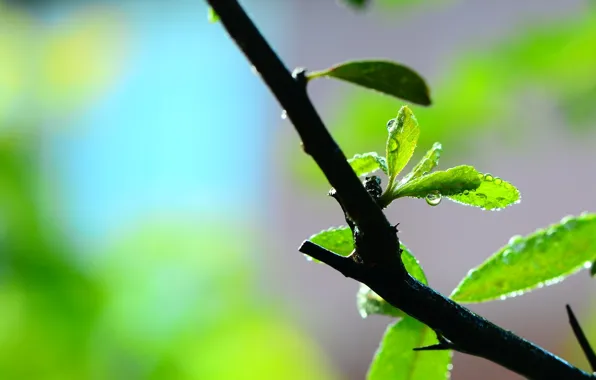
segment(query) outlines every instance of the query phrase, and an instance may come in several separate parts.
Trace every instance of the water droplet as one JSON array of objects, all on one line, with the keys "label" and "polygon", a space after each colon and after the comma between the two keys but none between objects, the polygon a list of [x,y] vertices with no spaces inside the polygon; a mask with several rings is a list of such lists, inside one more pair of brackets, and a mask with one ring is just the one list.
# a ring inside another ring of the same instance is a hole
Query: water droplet
[{"label": "water droplet", "polygon": [[501,178],[497,177],[494,178],[494,182],[496,185],[500,185],[504,182],[503,181]]},{"label": "water droplet", "polygon": [[491,182],[495,179],[494,178],[490,173],[488,173],[484,175],[484,181]]},{"label": "water droplet", "polygon": [[480,205],[484,205],[486,203],[487,197],[485,194],[481,193],[476,193],[476,196],[480,204]]},{"label": "water droplet", "polygon": [[387,122],[386,126],[389,131],[390,131],[394,124],[395,120],[396,119],[391,119]]},{"label": "water droplet", "polygon": [[447,370],[450,371],[453,369],[453,363],[452,365],[451,363],[447,365]]},{"label": "water droplet", "polygon": [[252,66],[251,67],[251,72],[256,75],[260,75],[260,74],[256,67],[254,65]]},{"label": "water droplet", "polygon": [[512,252],[512,250],[510,249],[506,249],[502,254],[502,259],[505,264],[509,264],[511,258],[510,255]]},{"label": "water droplet", "polygon": [[433,192],[428,193],[426,197],[425,197],[427,204],[429,204],[431,206],[436,206],[441,202],[442,198],[441,194],[437,191],[433,191]]},{"label": "water droplet", "polygon": [[398,150],[399,146],[399,144],[396,139],[392,138],[391,138],[388,143],[388,151],[390,152],[394,152]]},{"label": "water droplet", "polygon": [[287,117],[287,112],[286,110],[282,110],[281,117],[281,119],[285,120],[286,118],[287,120],[288,115]]},{"label": "water droplet", "polygon": [[592,262],[588,262],[590,261],[586,262],[585,262],[583,266],[585,267],[583,268],[590,269],[592,266]]},{"label": "water droplet", "polygon": [[509,189],[514,188],[512,187],[514,186],[509,183],[504,181],[503,184],[503,186],[507,189]]},{"label": "water droplet", "polygon": [[500,298],[500,300],[506,300],[507,299],[507,295],[501,295]]},{"label": "water droplet", "polygon": [[508,244],[511,248],[513,251],[518,252],[522,250],[524,248],[525,244],[523,237],[520,235],[514,235],[509,239]]},{"label": "water droplet", "polygon": [[484,180],[484,174],[480,173],[476,176],[478,176],[478,178],[482,180],[483,178]]},{"label": "water droplet", "polygon": [[466,190],[462,193],[465,195],[469,195],[470,191],[469,193],[469,190]]}]

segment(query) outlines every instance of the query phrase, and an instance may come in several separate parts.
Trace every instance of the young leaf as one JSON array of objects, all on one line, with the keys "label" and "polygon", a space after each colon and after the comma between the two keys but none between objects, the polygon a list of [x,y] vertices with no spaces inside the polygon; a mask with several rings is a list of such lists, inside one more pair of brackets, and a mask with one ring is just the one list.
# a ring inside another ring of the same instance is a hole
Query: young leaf
[{"label": "young leaf", "polygon": [[422,105],[430,105],[431,101],[429,95],[429,90],[423,78],[411,69],[405,66],[393,62],[382,60],[364,60],[360,61],[350,61],[338,64],[324,70],[308,73],[306,78],[311,79],[322,77],[329,77],[345,81],[387,94],[411,102]]},{"label": "young leaf", "polygon": [[437,344],[436,334],[428,327],[411,317],[407,316],[388,327],[371,365],[367,378],[371,380],[401,379],[406,380],[433,380],[448,379],[451,368],[451,350],[431,351],[413,351],[414,348]]},{"label": "young leaf", "polygon": [[486,210],[498,210],[520,202],[521,196],[517,188],[510,183],[490,174],[477,173],[482,180],[481,184],[476,190],[450,196],[447,198],[458,203],[479,207]]},{"label": "young leaf", "polygon": [[208,10],[208,21],[211,23],[215,23],[219,21],[219,17],[215,11],[214,12],[213,8],[209,7]]},{"label": "young leaf", "polygon": [[562,281],[566,277],[591,264],[596,258],[596,214],[583,214],[577,217],[565,217],[558,224],[554,224],[545,229],[541,229],[525,237],[517,236],[512,237],[506,245],[477,268],[471,270],[452,293],[451,298],[456,301],[469,303],[482,302],[519,295],[529,290]]},{"label": "young leaf", "polygon": [[442,153],[442,146],[439,142],[435,142],[430,150],[429,149],[420,161],[419,161],[409,174],[404,177],[399,183],[406,183],[412,180],[420,177],[429,173],[438,165],[441,153]]},{"label": "young leaf", "polygon": [[387,163],[385,158],[381,156],[374,152],[369,152],[371,153],[357,154],[352,158],[348,160],[351,166],[354,171],[358,176],[362,176],[370,174],[380,169],[385,173],[387,173]]},{"label": "young leaf", "polygon": [[352,233],[348,226],[342,226],[338,227],[333,227],[311,236],[308,240],[329,250],[337,254],[344,256],[350,255],[354,248],[354,245]]},{"label": "young leaf", "polygon": [[[377,314],[386,315],[394,317],[403,317],[405,314],[400,310],[392,306],[368,287],[361,283],[359,291],[357,294],[357,305],[360,315],[364,318],[372,314]],[[418,261],[404,245],[400,244],[402,251],[401,257],[405,267],[409,274],[421,282],[427,285],[427,279],[423,270]]]},{"label": "young leaf", "polygon": [[388,137],[386,145],[386,154],[388,166],[389,183],[387,187],[391,187],[395,180],[396,176],[400,173],[410,160],[416,147],[417,142],[420,134],[420,130],[416,119],[411,110],[406,106],[402,106],[399,111],[396,118],[392,120],[388,123]]},{"label": "young leaf", "polygon": [[445,171],[437,171],[412,180],[396,188],[389,196],[393,199],[407,196],[421,198],[425,197],[430,193],[436,192],[442,196],[447,196],[462,193],[466,190],[474,190],[480,186],[481,181],[476,170],[471,166],[463,165],[451,168]]}]

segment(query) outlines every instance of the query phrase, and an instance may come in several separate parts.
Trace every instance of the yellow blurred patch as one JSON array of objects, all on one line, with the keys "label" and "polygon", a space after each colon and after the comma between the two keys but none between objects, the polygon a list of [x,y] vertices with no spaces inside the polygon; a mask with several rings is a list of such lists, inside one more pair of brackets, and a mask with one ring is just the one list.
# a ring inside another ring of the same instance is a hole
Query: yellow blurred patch
[{"label": "yellow blurred patch", "polygon": [[121,70],[125,49],[125,23],[120,14],[108,7],[87,6],[71,14],[59,23],[49,25],[44,24],[22,11],[18,11],[5,6],[0,6],[0,90],[0,123],[17,123],[24,118],[29,121],[38,121],[57,116],[64,116],[80,110],[105,92],[114,82]]}]

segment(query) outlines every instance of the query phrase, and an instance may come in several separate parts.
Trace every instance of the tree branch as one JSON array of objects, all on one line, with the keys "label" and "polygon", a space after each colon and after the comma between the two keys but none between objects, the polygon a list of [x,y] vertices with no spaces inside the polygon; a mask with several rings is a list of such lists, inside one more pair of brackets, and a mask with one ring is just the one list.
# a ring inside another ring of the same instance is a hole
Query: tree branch
[{"label": "tree branch", "polygon": [[596,372],[596,356],[581,327],[570,306],[566,304],[566,308],[569,318],[569,322],[576,337],[592,369],[592,370]]},{"label": "tree branch", "polygon": [[594,379],[591,375],[571,365],[565,361],[520,337],[493,324],[414,279],[406,272],[399,256],[399,243],[395,228],[391,226],[380,208],[367,192],[349,165],[345,156],[331,136],[307,96],[304,82],[292,76],[236,0],[206,0],[220,17],[222,24],[270,89],[286,112],[303,142],[304,150],[311,155],[337,193],[338,200],[358,228],[361,237],[357,250],[362,263],[339,256],[309,242],[304,242],[301,251],[323,261],[343,274],[367,285],[389,303],[425,324],[452,343],[454,349],[488,359],[530,379]]}]

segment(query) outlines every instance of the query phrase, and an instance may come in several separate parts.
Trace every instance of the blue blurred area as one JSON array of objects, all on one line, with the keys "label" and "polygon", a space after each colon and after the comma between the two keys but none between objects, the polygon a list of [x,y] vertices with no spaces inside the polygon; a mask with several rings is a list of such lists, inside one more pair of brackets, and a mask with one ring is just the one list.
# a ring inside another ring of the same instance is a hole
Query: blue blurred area
[{"label": "blue blurred area", "polygon": [[[118,3],[117,10],[124,13],[131,46],[123,75],[100,102],[95,103],[76,125],[83,133],[62,134],[55,138],[54,149],[65,175],[65,186],[72,192],[68,202],[77,236],[100,237],[107,231],[148,212],[173,211],[232,214],[245,219],[252,209],[259,185],[257,172],[263,168],[265,136],[263,99],[267,94],[251,72],[247,63],[219,25],[206,23],[206,5],[199,1]],[[283,17],[265,17],[267,23],[280,25]],[[283,33],[278,33],[277,39],[283,38]]]}]

